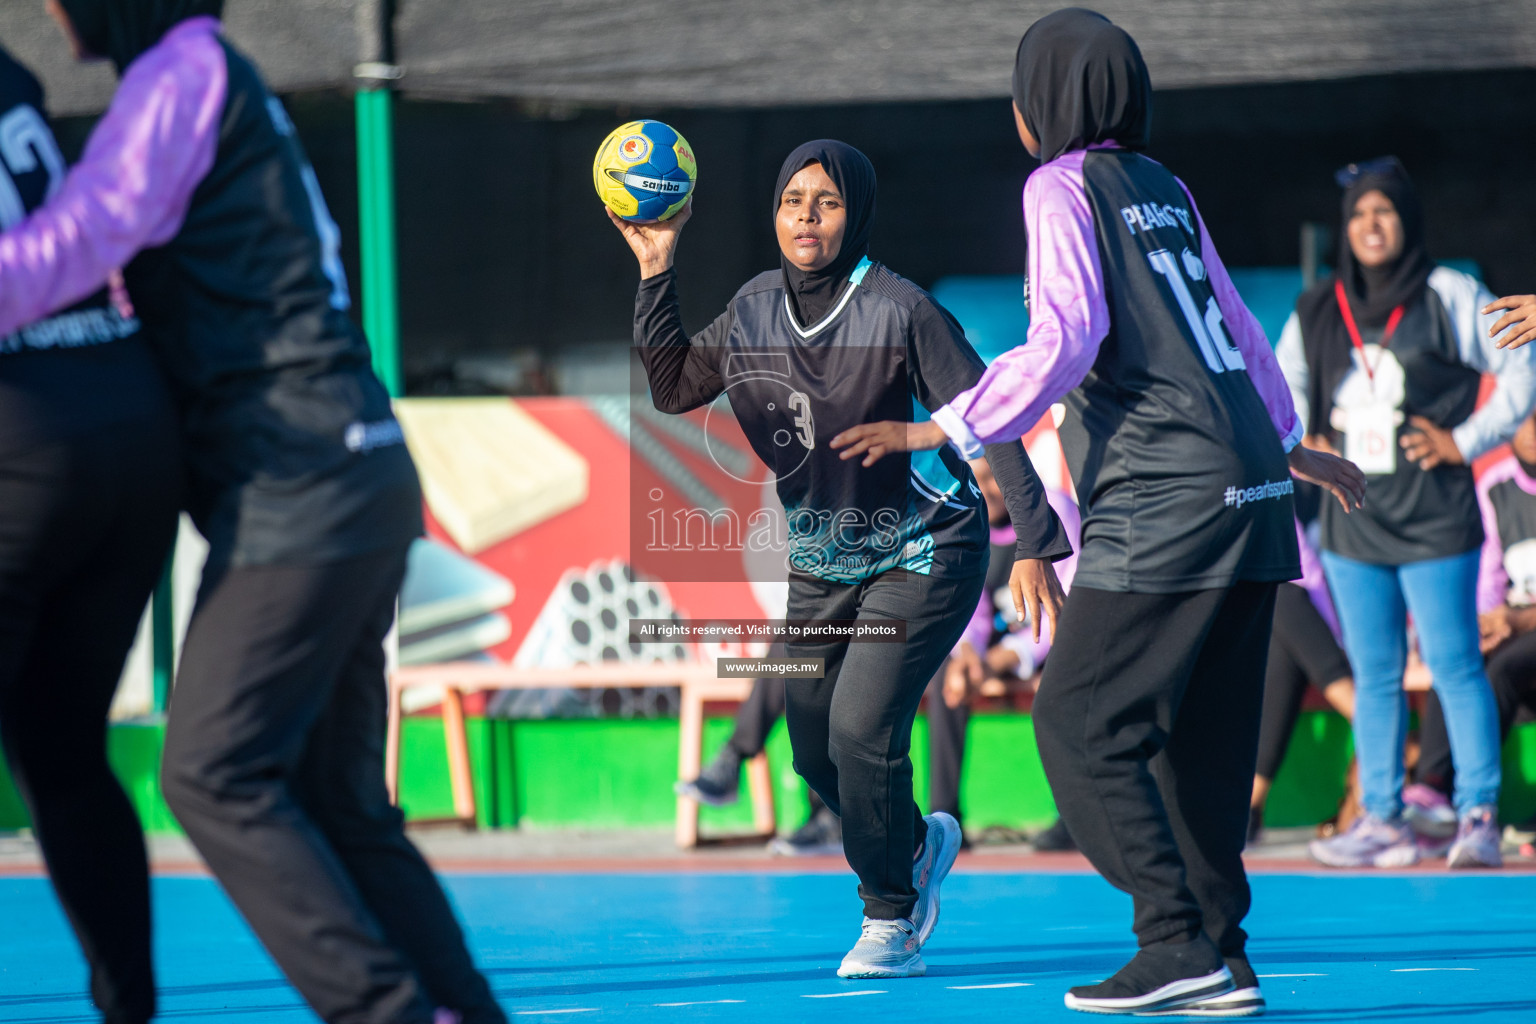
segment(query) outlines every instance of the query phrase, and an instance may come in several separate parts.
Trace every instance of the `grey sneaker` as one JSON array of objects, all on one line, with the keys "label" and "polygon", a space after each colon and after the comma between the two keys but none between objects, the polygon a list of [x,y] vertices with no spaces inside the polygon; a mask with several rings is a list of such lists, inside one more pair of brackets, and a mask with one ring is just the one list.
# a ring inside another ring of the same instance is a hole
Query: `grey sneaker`
[{"label": "grey sneaker", "polygon": [[940,887],[955,862],[962,840],[962,828],[952,816],[944,812],[936,812],[923,818],[928,827],[922,856],[914,862],[913,883],[919,897],[913,908],[911,919],[917,930],[919,948],[926,944],[936,925],[940,909]]},{"label": "grey sneaker", "polygon": [[738,800],[742,760],[731,746],[727,745],[710,764],[705,767],[695,779],[678,781],[674,788],[678,794],[711,806],[729,806]]},{"label": "grey sneaker", "polygon": [[1314,840],[1308,845],[1311,856],[1320,863],[1332,867],[1367,867],[1388,868],[1413,866],[1420,858],[1420,850],[1412,830],[1402,818],[1386,822],[1367,813],[1358,818],[1348,831],[1327,839]]},{"label": "grey sneaker", "polygon": [[825,806],[818,808],[806,823],[788,837],[777,837],[768,844],[768,852],[774,856],[796,857],[801,856],[827,856],[841,854],[843,850],[840,818]]},{"label": "grey sneaker", "polygon": [[1499,830],[1494,806],[1480,805],[1461,817],[1455,842],[1446,858],[1450,869],[1480,868],[1497,868],[1502,866]]},{"label": "grey sneaker", "polygon": [[871,919],[866,917],[863,922],[861,937],[843,960],[837,972],[838,976],[844,978],[891,978],[918,977],[926,974],[926,966],[920,955],[920,944],[913,923],[908,919],[888,920]]}]

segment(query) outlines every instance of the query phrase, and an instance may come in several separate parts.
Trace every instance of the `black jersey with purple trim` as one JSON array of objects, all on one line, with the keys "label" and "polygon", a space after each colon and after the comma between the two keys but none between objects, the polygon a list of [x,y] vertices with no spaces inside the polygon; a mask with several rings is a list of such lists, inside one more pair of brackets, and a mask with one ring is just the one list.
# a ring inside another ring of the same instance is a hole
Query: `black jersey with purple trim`
[{"label": "black jersey with purple trim", "polygon": [[419,486],[387,393],[372,369],[368,341],[349,317],[350,298],[337,247],[340,237],[290,119],[251,62],[220,38],[228,79],[213,165],[196,187],[180,230],[168,244],[142,251],[126,269],[128,283],[148,335],[180,393],[190,473],[190,512],[217,552],[238,564],[300,564],[339,560],[406,543],[422,531]]},{"label": "black jersey with purple trim", "polygon": [[[124,297],[117,303],[105,287],[72,306],[0,336],[0,456],[47,439],[55,439],[140,417],[151,403],[163,402],[163,385],[151,381],[159,373],[137,334],[140,327]],[[0,48],[0,230],[12,228],[56,192],[65,175],[65,164],[46,117],[43,88],[29,71]]]},{"label": "black jersey with purple trim", "polygon": [[[836,304],[820,321],[805,328],[789,308],[781,271],[764,272],[741,288],[719,319],[691,339],[681,331],[672,272],[642,281],[637,299],[635,337],[658,410],[676,413],[724,400],[756,453],[773,473],[789,529],[789,569],[833,582],[856,583],[892,569],[949,577],[982,574],[987,566],[989,541],[985,507],[968,465],[952,448],[887,456],[868,469],[827,446],[836,434],[866,422],[920,419],[978,381],[984,366],[964,338],[962,329],[926,292],[878,263],[863,259]],[[988,453],[1017,523],[1018,557],[1059,558],[1072,548],[1018,442],[988,446]]]},{"label": "black jersey with purple trim", "polygon": [[1085,514],[1083,548],[1074,580],[1077,585],[1110,590],[1173,592],[1226,586],[1236,581],[1282,581],[1300,575],[1293,523],[1292,478],[1275,425],[1223,320],[1203,258],[1201,225],[1177,179],[1161,165],[1139,154],[1105,148],[1082,155],[1082,186],[1092,209],[1110,325],[1090,372],[1066,398],[1067,417],[1059,432]]}]

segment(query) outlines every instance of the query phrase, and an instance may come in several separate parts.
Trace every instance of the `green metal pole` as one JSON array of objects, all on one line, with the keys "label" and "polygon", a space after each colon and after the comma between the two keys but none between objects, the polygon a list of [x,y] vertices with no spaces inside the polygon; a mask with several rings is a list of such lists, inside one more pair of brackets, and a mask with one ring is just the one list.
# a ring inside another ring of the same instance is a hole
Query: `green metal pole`
[{"label": "green metal pole", "polygon": [[374,369],[390,394],[398,398],[403,392],[403,376],[400,355],[395,197],[393,165],[393,91],[385,85],[358,90],[355,103],[358,156],[363,325],[371,346]]},{"label": "green metal pole", "polygon": [[173,576],[174,554],[167,556],[160,578],[153,593],[151,604],[152,674],[152,712],[159,714],[166,710],[174,676]]}]

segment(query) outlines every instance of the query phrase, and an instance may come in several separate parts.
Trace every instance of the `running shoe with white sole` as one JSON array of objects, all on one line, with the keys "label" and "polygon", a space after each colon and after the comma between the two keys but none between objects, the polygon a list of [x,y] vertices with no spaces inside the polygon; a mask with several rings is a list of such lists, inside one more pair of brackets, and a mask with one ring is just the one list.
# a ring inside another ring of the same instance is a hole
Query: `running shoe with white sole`
[{"label": "running shoe with white sole", "polygon": [[1456,839],[1447,856],[1447,866],[1452,869],[1487,868],[1497,868],[1503,865],[1496,811],[1492,805],[1482,805],[1474,808],[1461,818]]},{"label": "running shoe with white sole", "polygon": [[1266,1003],[1251,965],[1244,957],[1227,957],[1224,961],[1233,978],[1234,988],[1229,992],[1197,1001],[1177,1010],[1159,1011],[1158,1015],[1175,1015],[1201,1017],[1246,1017],[1263,1015],[1266,1009]]},{"label": "running shoe with white sole", "polygon": [[1416,783],[1403,788],[1402,797],[1404,808],[1404,817],[1420,836],[1432,839],[1455,839],[1458,827],[1457,814],[1449,799],[1439,791],[1427,785]]},{"label": "running shoe with white sole", "polygon": [[788,857],[837,855],[843,853],[841,826],[839,817],[829,809],[823,806],[816,811],[807,822],[788,837],[777,837],[768,844],[768,851],[771,855]]},{"label": "running shoe with white sole", "polygon": [[738,801],[742,758],[728,745],[720,753],[694,780],[679,780],[674,787],[677,794],[710,806],[722,807],[734,804]]},{"label": "running shoe with white sole", "polygon": [[940,887],[955,862],[963,837],[960,825],[951,815],[941,811],[924,817],[927,832],[922,855],[914,862],[913,883],[918,895],[910,918],[917,930],[919,948],[925,945],[936,926],[940,909]]},{"label": "running shoe with white sole", "polygon": [[863,922],[861,937],[843,960],[837,972],[838,976],[844,978],[898,978],[923,976],[926,972],[926,966],[920,954],[920,945],[914,924],[908,919],[891,920],[871,919],[866,917]]},{"label": "running shoe with white sole", "polygon": [[1313,840],[1309,845],[1309,852],[1314,859],[1325,866],[1354,868],[1361,867],[1391,868],[1412,866],[1419,861],[1421,854],[1413,831],[1402,818],[1387,822],[1366,813],[1359,817],[1347,831],[1327,839]]},{"label": "running shoe with white sole", "polygon": [[1157,943],[1142,948],[1133,959],[1112,977],[1096,985],[1073,987],[1063,999],[1067,1008],[1084,1012],[1105,1014],[1160,1015],[1182,1012],[1191,1006],[1231,992],[1234,988],[1233,975],[1210,940],[1201,933],[1185,943]]}]

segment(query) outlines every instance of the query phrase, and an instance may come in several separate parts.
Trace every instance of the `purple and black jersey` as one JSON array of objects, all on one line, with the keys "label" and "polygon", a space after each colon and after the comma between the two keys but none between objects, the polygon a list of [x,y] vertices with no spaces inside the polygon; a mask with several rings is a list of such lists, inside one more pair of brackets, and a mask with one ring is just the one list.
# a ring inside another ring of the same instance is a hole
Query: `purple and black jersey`
[{"label": "purple and black jersey", "polygon": [[349,299],[336,247],[340,239],[290,120],[249,61],[223,41],[217,19],[197,16],[179,23],[127,67],[111,106],[93,133],[81,160],[32,218],[0,237],[0,335],[97,291],[111,270],[122,265],[143,332],[179,393],[189,469],[190,511],[218,555],[238,564],[294,564],[341,559],[402,544],[421,530],[416,474],[383,388],[372,372],[367,342],[347,314]]},{"label": "purple and black jersey", "polygon": [[1190,196],[1174,176],[1154,160],[1107,143],[1065,154],[1037,169],[1025,187],[1031,323],[1027,343],[999,357],[980,382],[933,416],[955,442],[969,448],[1034,421],[1051,403],[1064,399],[1068,415],[1059,432],[1084,516],[1075,585],[1098,590],[1169,593],[1292,579],[1300,574],[1293,527],[1292,482],[1284,453],[1303,433],[1265,337],[1233,288]]},{"label": "purple and black jersey", "polygon": [[[139,324],[121,293],[115,300],[107,287],[100,287],[86,297],[53,314],[19,324],[0,335],[0,457],[46,439],[56,439],[143,417],[147,407],[162,400],[163,385],[156,382],[157,371],[138,335]],[[67,171],[46,116],[43,90],[34,75],[0,49],[0,229],[17,227],[62,186]]]},{"label": "purple and black jersey", "polygon": [[[827,446],[833,437],[849,427],[880,420],[910,421],[923,410],[935,409],[980,379],[983,366],[959,326],[927,293],[882,265],[865,259],[858,264],[834,306],[815,324],[803,328],[790,310],[781,271],[765,272],[743,286],[720,317],[691,339],[681,326],[672,271],[642,281],[637,295],[635,340],[658,410],[676,414],[724,399],[756,453],[773,472],[789,529],[790,569],[828,581],[854,584],[895,568],[950,578],[984,573],[989,552],[985,507],[966,461],[952,449],[887,456],[868,469]],[[1060,558],[1070,554],[1071,546],[1017,437],[986,450],[1015,522],[1017,558]]]}]

